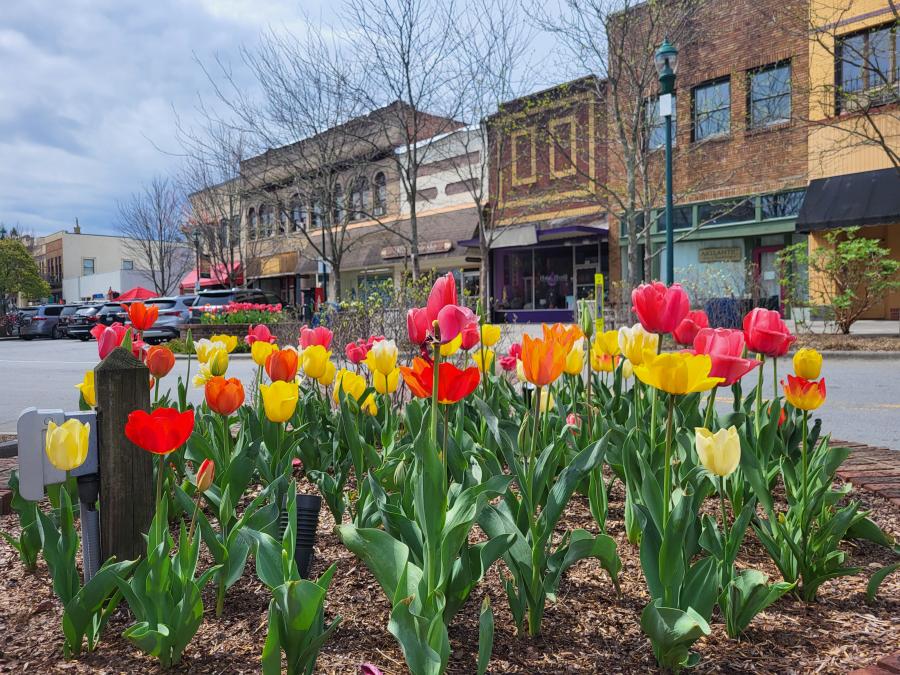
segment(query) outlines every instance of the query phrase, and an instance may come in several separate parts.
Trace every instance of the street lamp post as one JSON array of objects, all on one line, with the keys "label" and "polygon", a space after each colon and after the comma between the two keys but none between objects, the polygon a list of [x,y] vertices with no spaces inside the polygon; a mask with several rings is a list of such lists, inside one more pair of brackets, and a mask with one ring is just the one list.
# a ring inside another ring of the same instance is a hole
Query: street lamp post
[{"label": "street lamp post", "polygon": [[195,229],[193,236],[194,240],[196,256],[196,274],[194,288],[195,294],[199,294],[200,290],[200,268],[201,264],[200,249],[200,239],[199,232]]},{"label": "street lamp post", "polygon": [[665,146],[666,198],[665,215],[666,237],[666,283],[671,285],[674,281],[674,249],[673,216],[672,145],[672,116],[674,112],[674,94],[677,65],[677,49],[666,38],[655,53],[654,59],[660,82],[659,113],[665,120]]}]

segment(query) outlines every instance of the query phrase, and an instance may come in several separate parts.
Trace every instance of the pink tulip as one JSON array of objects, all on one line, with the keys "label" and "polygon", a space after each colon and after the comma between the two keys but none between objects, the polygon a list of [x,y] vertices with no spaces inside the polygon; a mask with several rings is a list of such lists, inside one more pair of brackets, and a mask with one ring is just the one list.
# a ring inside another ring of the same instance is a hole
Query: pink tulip
[{"label": "pink tulip", "polygon": [[743,332],[749,350],[772,357],[777,357],[785,355],[796,338],[788,329],[779,312],[758,307],[750,311],[743,319]]},{"label": "pink tulip", "polygon": [[263,324],[260,324],[255,326],[250,325],[248,329],[248,334],[244,339],[247,345],[251,345],[258,341],[273,343],[275,342],[275,338],[270,331],[267,326]]},{"label": "pink tulip", "polygon": [[369,663],[365,663],[360,665],[359,670],[359,675],[383,675],[383,673],[378,667],[373,664]]},{"label": "pink tulip", "polygon": [[692,345],[697,334],[701,329],[709,327],[709,320],[707,314],[702,310],[695,310],[689,312],[687,316],[681,321],[672,333],[673,337],[678,344],[688,346]]},{"label": "pink tulip", "polygon": [[456,281],[451,273],[448,272],[445,276],[439,277],[435,282],[429,296],[426,307],[429,324],[438,319],[439,312],[445,307],[458,305]]},{"label": "pink tulip", "polygon": [[461,347],[464,350],[469,350],[476,346],[480,340],[480,326],[473,313],[473,320],[465,324],[461,332],[462,336]]},{"label": "pink tulip", "polygon": [[679,284],[672,284],[669,288],[659,281],[648,284],[643,284],[632,291],[633,310],[645,330],[652,333],[663,334],[673,332],[676,328],[687,315],[690,309],[690,302],[687,294]]},{"label": "pink tulip", "polygon": [[427,309],[423,308],[411,308],[407,314],[407,325],[410,342],[417,345],[423,345],[426,341],[431,328],[431,323],[428,319]]},{"label": "pink tulip", "polygon": [[710,377],[721,377],[725,379],[721,386],[731,386],[761,363],[757,360],[743,358],[744,344],[744,336],[742,331],[722,328],[703,328],[697,333],[693,345],[695,354],[705,354],[710,356],[712,363]]},{"label": "pink tulip", "polygon": [[109,326],[96,325],[91,331],[91,334],[97,339],[99,356],[101,360],[103,359],[116,348],[120,346],[128,329],[120,323],[116,322]]},{"label": "pink tulip", "polygon": [[499,362],[502,368],[506,371],[514,371],[516,368],[517,360],[521,358],[522,349],[520,343],[513,343],[510,347],[507,355],[499,358]]},{"label": "pink tulip", "polygon": [[345,354],[349,361],[355,364],[358,364],[364,361],[371,347],[371,344],[361,339],[354,342],[348,343],[345,347]]},{"label": "pink tulip", "polygon": [[437,318],[441,343],[446,344],[453,340],[468,328],[471,334],[474,326],[476,344],[478,336],[477,333],[478,329],[476,317],[470,309],[452,304],[443,307],[438,313]]},{"label": "pink tulip", "polygon": [[304,349],[311,346],[318,345],[323,347],[327,350],[330,346],[333,336],[332,331],[323,326],[319,326],[313,329],[303,326],[300,330],[299,343],[300,347]]}]

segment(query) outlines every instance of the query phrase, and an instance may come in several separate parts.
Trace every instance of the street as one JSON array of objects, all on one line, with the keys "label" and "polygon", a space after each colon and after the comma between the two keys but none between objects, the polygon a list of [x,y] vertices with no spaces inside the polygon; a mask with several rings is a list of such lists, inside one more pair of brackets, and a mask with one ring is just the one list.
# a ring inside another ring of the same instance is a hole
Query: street
[{"label": "street", "polygon": [[[822,370],[827,383],[828,399],[815,416],[822,416],[825,431],[842,440],[856,441],[900,450],[900,359],[831,359],[827,356]],[[75,385],[82,380],[85,371],[94,367],[98,362],[96,342],[36,340],[29,343],[17,340],[0,340],[0,372],[3,376],[4,389],[0,399],[0,433],[15,432],[17,418],[21,410],[29,406],[76,409],[78,400]],[[245,384],[252,381],[257,368],[251,360],[239,357],[231,360],[228,375],[242,379]],[[179,359],[171,374],[162,382],[174,390],[178,374],[186,375],[187,361]],[[731,392],[719,392],[720,407],[726,410]],[[202,399],[202,391],[191,387],[191,400],[198,402]],[[771,370],[767,368],[765,393],[770,395]],[[780,368],[781,373],[789,372],[789,360],[783,359]]]}]

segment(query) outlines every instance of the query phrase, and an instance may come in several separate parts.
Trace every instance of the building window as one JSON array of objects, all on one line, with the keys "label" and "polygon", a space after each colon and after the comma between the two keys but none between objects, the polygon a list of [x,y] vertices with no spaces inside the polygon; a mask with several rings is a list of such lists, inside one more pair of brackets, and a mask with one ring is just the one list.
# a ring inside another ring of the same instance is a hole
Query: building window
[{"label": "building window", "polygon": [[323,213],[322,204],[320,200],[317,199],[312,201],[311,218],[311,227],[314,229],[319,229],[323,227]]},{"label": "building window", "polygon": [[95,258],[82,258],[82,276],[87,276],[95,274]]},{"label": "building window", "polygon": [[268,237],[272,237],[274,233],[274,209],[270,206],[263,206],[259,208],[260,218],[260,236]]},{"label": "building window", "polygon": [[[665,146],[665,119],[659,115],[659,97],[655,97],[647,100],[645,107],[647,130],[647,148],[650,150],[661,148]],[[676,137],[677,99],[675,95],[672,96],[672,141],[673,147],[676,143]]]},{"label": "building window", "polygon": [[698,141],[708,138],[730,134],[730,78],[719,80],[701,85],[693,89],[693,111],[694,117],[693,140]]},{"label": "building window", "polygon": [[257,237],[258,221],[257,217],[257,213],[255,209],[251,208],[248,213],[248,238],[252,240]]},{"label": "building window", "polygon": [[361,176],[354,181],[350,196],[350,206],[351,210],[350,217],[351,220],[361,220],[367,216],[370,193],[369,183],[367,177]]},{"label": "building window", "polygon": [[307,210],[302,200],[296,194],[292,196],[291,211],[291,231],[295,232],[305,230],[307,225]]},{"label": "building window", "polygon": [[791,68],[789,62],[767,66],[749,73],[748,95],[749,99],[749,127],[754,128],[761,128],[790,121],[791,113]]},{"label": "building window", "polygon": [[122,265],[121,269],[124,271],[130,271],[134,269],[134,261],[127,259],[122,259]]},{"label": "building window", "polygon": [[897,92],[893,86],[898,80],[897,35],[896,24],[883,26],[845,37],[838,41],[836,53],[837,65],[836,70],[837,112],[857,110],[896,101],[898,97]]},{"label": "building window", "polygon": [[700,204],[698,208],[698,225],[702,227],[752,221],[756,220],[755,202],[754,198],[738,198],[733,200]]},{"label": "building window", "polygon": [[284,209],[279,207],[278,228],[278,235],[284,235],[289,231],[290,227],[290,215],[288,211]]},{"label": "building window", "polygon": [[386,211],[387,194],[386,187],[386,175],[382,172],[378,172],[374,178],[375,191],[374,194],[374,215],[379,216],[384,215]]},{"label": "building window", "polygon": [[805,195],[805,190],[801,189],[776,194],[764,195],[761,198],[761,218],[764,220],[770,219],[794,217],[798,215]]},{"label": "building window", "polygon": [[532,184],[537,180],[534,128],[517,130],[511,134],[512,170],[512,186],[518,186]]},{"label": "building window", "polygon": [[576,126],[574,116],[568,116],[553,121],[549,124],[550,140],[549,156],[550,172],[552,177],[557,178],[574,175],[576,171]]},{"label": "building window", "polygon": [[339,225],[344,222],[345,214],[345,207],[344,196],[342,186],[339,184],[334,187],[332,216],[333,216],[333,225]]}]

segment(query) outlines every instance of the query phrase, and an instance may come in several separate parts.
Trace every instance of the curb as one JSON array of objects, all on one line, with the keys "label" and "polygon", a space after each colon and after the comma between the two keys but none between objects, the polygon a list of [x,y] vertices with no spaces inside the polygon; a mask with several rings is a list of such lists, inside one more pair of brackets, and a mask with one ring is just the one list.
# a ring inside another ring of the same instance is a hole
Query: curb
[{"label": "curb", "polygon": [[[874,360],[900,360],[900,351],[852,351],[846,350],[836,351],[820,351],[823,357],[843,359]],[[793,357],[793,352],[787,355]]]}]

